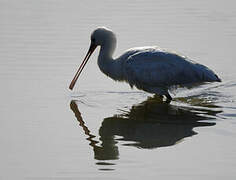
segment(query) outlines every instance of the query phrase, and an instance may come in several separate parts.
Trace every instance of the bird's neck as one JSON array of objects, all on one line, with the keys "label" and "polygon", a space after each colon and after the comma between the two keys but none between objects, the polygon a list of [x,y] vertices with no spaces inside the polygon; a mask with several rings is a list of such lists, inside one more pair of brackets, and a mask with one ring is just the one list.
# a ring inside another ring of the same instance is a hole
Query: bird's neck
[{"label": "bird's neck", "polygon": [[123,80],[123,76],[122,61],[118,59],[113,59],[113,54],[116,46],[115,42],[111,43],[108,43],[102,46],[101,47],[98,58],[98,65],[101,71],[105,74],[111,78],[115,80],[119,80],[119,81]]}]

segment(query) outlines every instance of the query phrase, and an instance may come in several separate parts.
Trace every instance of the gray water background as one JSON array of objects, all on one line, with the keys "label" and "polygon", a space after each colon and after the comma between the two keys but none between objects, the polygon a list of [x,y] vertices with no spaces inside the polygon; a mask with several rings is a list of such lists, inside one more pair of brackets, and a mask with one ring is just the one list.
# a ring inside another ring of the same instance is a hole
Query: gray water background
[{"label": "gray water background", "polygon": [[[19,179],[155,179],[235,179],[236,155],[236,101],[236,73],[235,69],[236,23],[235,1],[198,0],[166,1],[159,0],[135,1],[112,1],[40,0],[36,1],[24,0],[0,0],[0,80],[1,84],[0,103],[0,170],[0,179],[6,180]],[[117,34],[118,44],[115,54],[116,57],[129,48],[138,46],[155,45],[181,53],[200,63],[205,64],[216,72],[223,79],[222,83],[207,84],[191,90],[182,89],[172,94],[174,98],[170,105],[164,104],[157,100],[153,99],[151,95],[135,89],[131,90],[127,84],[113,81],[100,72],[96,62],[98,50],[94,53],[76,85],[75,90],[71,92],[68,88],[70,82],[77,68],[86,54],[90,39],[90,34],[97,26],[105,26],[112,29]]]}]

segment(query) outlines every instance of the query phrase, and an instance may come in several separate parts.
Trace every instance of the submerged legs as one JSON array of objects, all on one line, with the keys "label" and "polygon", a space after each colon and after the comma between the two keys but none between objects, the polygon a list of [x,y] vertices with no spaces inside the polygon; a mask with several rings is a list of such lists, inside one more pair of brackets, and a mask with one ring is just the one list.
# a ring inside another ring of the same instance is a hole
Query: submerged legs
[{"label": "submerged legs", "polygon": [[167,95],[166,93],[163,97],[163,95],[161,95],[155,94],[154,97],[159,99],[163,100],[164,96],[165,96],[166,98],[166,102],[169,103],[172,101],[172,98],[168,92]]},{"label": "submerged legs", "polygon": [[167,98],[166,102],[169,103],[172,101],[172,98],[168,92],[166,95],[165,93],[166,98]]}]

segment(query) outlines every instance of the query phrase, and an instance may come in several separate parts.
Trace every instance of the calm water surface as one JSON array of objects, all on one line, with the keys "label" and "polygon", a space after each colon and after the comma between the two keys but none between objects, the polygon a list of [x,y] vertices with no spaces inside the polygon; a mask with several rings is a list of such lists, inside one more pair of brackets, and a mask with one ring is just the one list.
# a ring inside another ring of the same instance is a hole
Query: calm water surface
[{"label": "calm water surface", "polygon": [[[190,1],[185,0],[180,2],[164,1],[102,1],[94,2],[86,1],[44,0],[32,1],[28,0],[14,1],[0,0],[0,79],[1,83],[0,104],[0,141],[1,145],[0,154],[0,179],[6,180],[19,179],[154,179],[236,179],[236,173],[236,73],[235,69],[236,25],[235,1]],[[115,55],[119,55],[125,50],[131,47],[149,45],[157,45],[161,47],[179,52],[213,69],[223,79],[222,83],[206,84],[194,89],[189,90],[183,89],[175,91],[173,103],[166,104],[146,93],[135,89],[131,90],[127,84],[114,82],[99,71],[96,62],[98,50],[95,52],[80,78],[73,92],[69,91],[68,86],[84,56],[89,45],[89,37],[92,30],[101,25],[109,27],[117,34],[118,46]]]}]

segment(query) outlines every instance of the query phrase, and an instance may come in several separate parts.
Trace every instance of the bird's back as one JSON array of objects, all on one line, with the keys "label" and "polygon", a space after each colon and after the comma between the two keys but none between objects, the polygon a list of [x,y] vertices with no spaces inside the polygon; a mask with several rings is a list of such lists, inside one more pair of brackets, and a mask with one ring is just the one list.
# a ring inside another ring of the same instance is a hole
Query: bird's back
[{"label": "bird's back", "polygon": [[209,82],[216,81],[221,81],[214,72],[205,66],[194,62],[186,57],[177,54],[173,52],[169,52],[161,49],[157,47],[143,47],[141,48],[134,48],[129,50],[122,55],[119,59],[123,59],[124,75],[125,80],[132,86],[136,86],[137,88],[142,89],[146,91],[154,91],[148,89],[156,87],[160,87],[166,89],[174,85],[180,85],[185,86],[195,83]]}]

